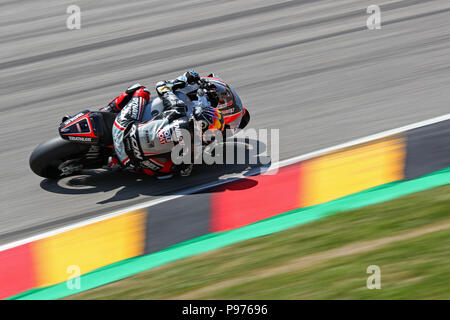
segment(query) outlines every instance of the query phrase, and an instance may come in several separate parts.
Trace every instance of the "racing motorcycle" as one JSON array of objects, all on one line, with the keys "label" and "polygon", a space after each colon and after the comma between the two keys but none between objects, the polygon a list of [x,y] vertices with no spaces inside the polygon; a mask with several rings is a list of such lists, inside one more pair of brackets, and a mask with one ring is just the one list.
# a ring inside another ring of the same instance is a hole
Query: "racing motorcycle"
[{"label": "racing motorcycle", "polygon": [[[58,128],[59,136],[44,142],[37,146],[32,153],[29,160],[30,167],[35,174],[45,178],[56,179],[79,172],[83,169],[97,169],[105,167],[108,163],[108,158],[114,155],[112,128],[117,114],[109,112],[84,110],[73,116],[64,116]],[[247,109],[243,107],[241,100],[234,89],[229,86],[220,79],[212,77],[204,77],[211,83],[215,82],[225,86],[229,100],[217,108],[223,115],[225,126],[225,130],[230,129],[235,133],[246,126],[251,118]],[[142,121],[146,122],[161,114],[164,107],[161,99],[157,96],[151,99],[144,109]],[[175,92],[184,102],[186,98],[195,99],[195,94],[191,96]]]}]

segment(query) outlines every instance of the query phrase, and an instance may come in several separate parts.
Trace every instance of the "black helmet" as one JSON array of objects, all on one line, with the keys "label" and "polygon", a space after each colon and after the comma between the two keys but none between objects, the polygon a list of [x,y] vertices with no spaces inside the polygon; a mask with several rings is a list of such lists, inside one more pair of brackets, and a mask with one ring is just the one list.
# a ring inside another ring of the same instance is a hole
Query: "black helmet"
[{"label": "black helmet", "polygon": [[221,82],[213,80],[208,80],[208,88],[207,92],[208,98],[212,106],[222,109],[234,104],[234,96],[229,87],[225,84]]}]

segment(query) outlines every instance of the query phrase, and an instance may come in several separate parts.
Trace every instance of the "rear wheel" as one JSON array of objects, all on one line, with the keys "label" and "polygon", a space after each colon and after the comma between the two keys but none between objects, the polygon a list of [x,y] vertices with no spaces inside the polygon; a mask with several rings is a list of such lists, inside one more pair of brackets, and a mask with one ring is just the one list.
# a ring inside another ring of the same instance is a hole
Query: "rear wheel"
[{"label": "rear wheel", "polygon": [[61,171],[58,167],[65,161],[76,158],[85,154],[89,148],[87,145],[83,145],[65,140],[59,137],[58,137],[40,144],[39,146],[35,148],[30,157],[29,161],[30,167],[34,173],[42,177],[47,178],[55,179],[61,176]]}]

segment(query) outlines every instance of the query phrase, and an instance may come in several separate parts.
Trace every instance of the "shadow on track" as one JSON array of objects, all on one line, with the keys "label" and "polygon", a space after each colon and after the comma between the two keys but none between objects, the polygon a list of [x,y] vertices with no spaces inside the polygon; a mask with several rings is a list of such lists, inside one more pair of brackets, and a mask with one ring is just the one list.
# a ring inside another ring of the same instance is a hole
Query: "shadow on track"
[{"label": "shadow on track", "polygon": [[[101,204],[133,199],[142,195],[149,196],[182,195],[186,193],[186,189],[197,187],[208,183],[221,182],[225,183],[238,177],[247,176],[263,171],[270,165],[270,157],[262,155],[267,149],[265,144],[259,141],[237,139],[233,142],[227,142],[225,150],[234,147],[234,163],[237,163],[237,155],[245,155],[238,164],[215,164],[209,165],[203,164],[196,167],[190,177],[182,177],[176,176],[167,180],[159,180],[151,176],[123,171],[114,172],[106,169],[86,170],[80,174],[61,178],[57,180],[44,179],[40,184],[41,188],[49,192],[70,195],[75,195],[108,192],[118,189],[116,193],[108,199],[97,202]],[[228,186],[224,185],[210,189],[201,191],[202,193],[209,192],[224,192],[228,187],[234,190],[251,188],[257,185],[256,181],[243,178],[243,184]],[[254,152],[254,146],[258,146]]]}]

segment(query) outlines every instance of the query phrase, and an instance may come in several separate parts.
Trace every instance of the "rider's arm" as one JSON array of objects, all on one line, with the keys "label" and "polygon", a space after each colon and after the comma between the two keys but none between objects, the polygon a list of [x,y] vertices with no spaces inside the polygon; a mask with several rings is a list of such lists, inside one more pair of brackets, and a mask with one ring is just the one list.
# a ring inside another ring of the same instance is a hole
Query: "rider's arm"
[{"label": "rider's arm", "polygon": [[158,94],[162,97],[168,93],[174,93],[175,91],[184,89],[188,87],[190,92],[198,88],[198,83],[200,79],[199,75],[195,71],[191,70],[184,73],[184,74],[173,80],[160,81],[156,85],[156,90]]}]

